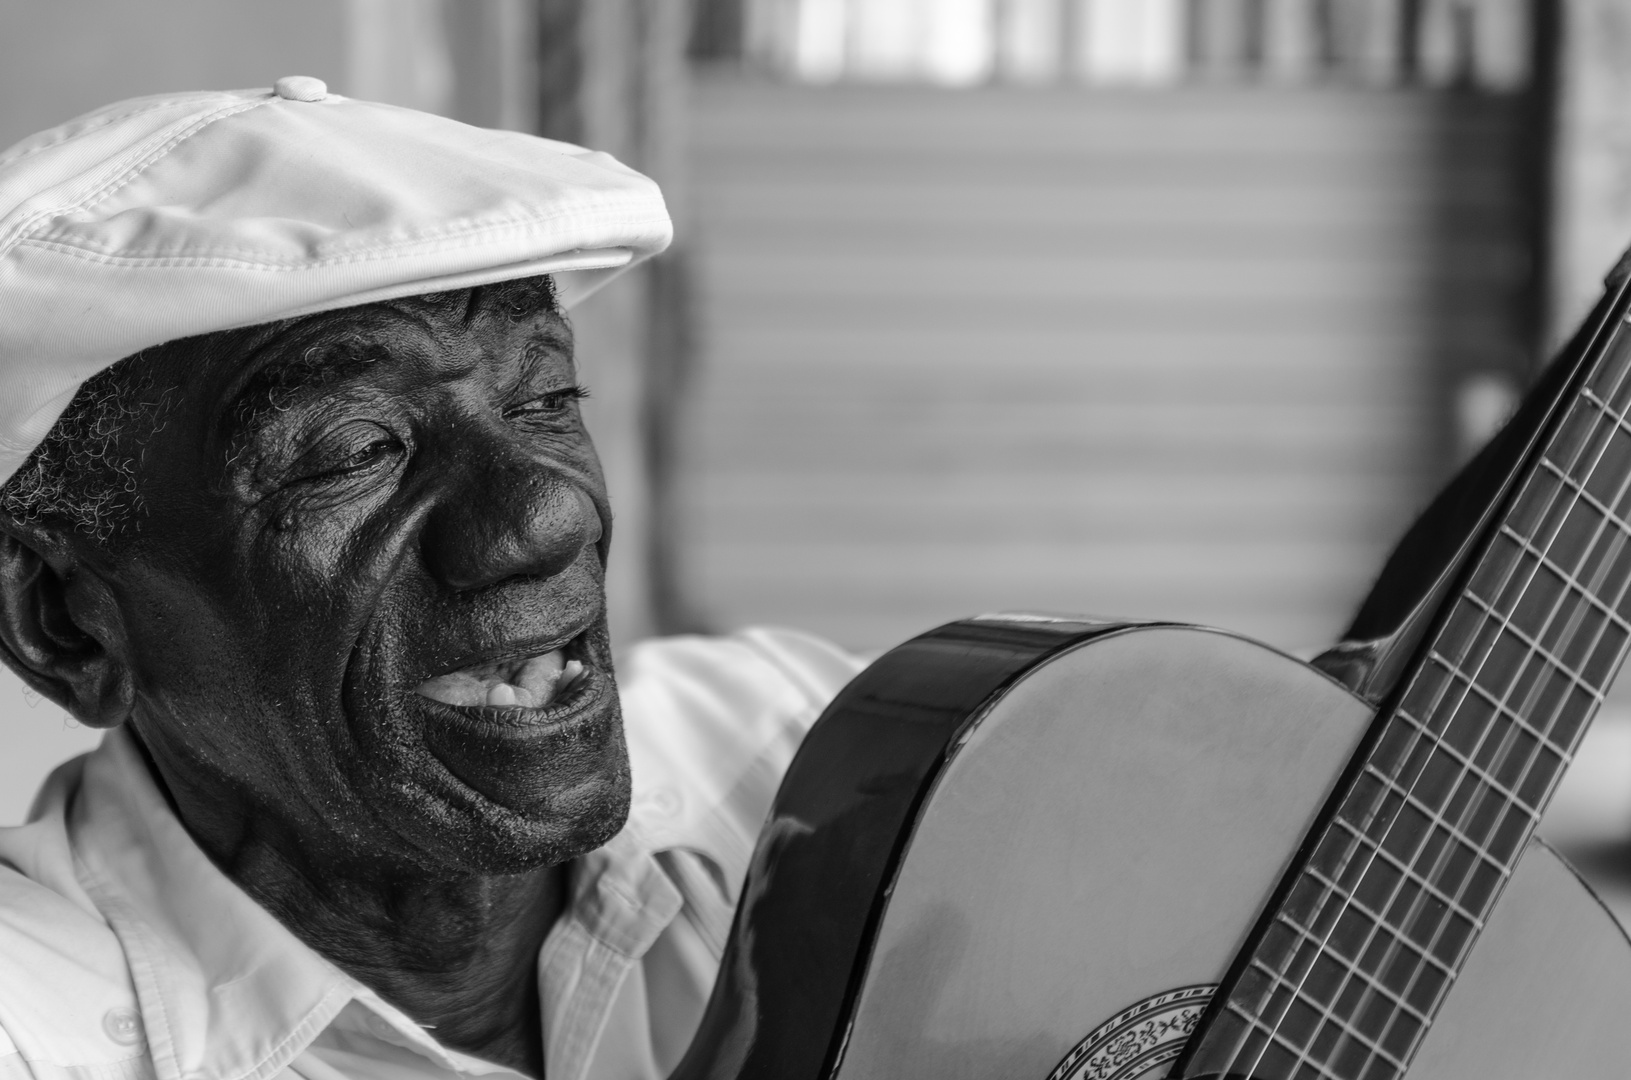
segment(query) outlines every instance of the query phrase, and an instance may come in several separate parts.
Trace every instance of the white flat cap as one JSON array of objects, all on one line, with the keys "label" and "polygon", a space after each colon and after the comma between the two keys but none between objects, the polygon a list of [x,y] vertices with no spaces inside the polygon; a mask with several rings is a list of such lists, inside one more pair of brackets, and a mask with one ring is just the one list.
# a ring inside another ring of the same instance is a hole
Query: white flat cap
[{"label": "white flat cap", "polygon": [[607,155],[519,133],[480,129],[426,113],[330,95],[320,80],[296,76],[267,89],[170,94],[123,101],[27,139],[0,154],[0,484],[10,477],[45,436],[83,380],[133,352],[177,338],[385,299],[552,272],[568,307],[617,272],[667,246],[672,228],[657,185]]}]

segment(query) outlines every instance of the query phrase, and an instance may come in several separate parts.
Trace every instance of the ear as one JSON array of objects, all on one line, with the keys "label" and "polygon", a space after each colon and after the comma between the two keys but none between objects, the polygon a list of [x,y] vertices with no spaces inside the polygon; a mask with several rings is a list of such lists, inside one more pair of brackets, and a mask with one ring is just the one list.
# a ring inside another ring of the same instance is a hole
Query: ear
[{"label": "ear", "polygon": [[74,611],[87,609],[85,592],[99,593],[102,603],[91,600],[90,611],[112,604],[106,589],[79,561],[66,544],[45,530],[33,530],[5,521],[0,524],[0,657],[35,691],[68,710],[80,723],[97,728],[113,728],[128,719],[134,707],[134,683],[128,667],[110,651],[107,628],[83,626]]}]

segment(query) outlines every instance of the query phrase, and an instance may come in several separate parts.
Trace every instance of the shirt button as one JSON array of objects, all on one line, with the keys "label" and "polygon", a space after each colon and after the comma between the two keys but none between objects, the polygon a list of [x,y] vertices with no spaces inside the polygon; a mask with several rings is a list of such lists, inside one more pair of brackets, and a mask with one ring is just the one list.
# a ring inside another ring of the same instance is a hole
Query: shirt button
[{"label": "shirt button", "polygon": [[375,1036],[387,1041],[393,1041],[401,1037],[393,1026],[381,1016],[370,1013],[365,1020],[369,1029]]},{"label": "shirt button", "polygon": [[102,1024],[104,1031],[113,1042],[122,1045],[134,1045],[143,1041],[143,1030],[140,1017],[135,1009],[127,1007],[117,1007],[107,1011],[103,1017]]},{"label": "shirt button", "polygon": [[661,787],[652,792],[650,799],[652,808],[658,813],[671,818],[677,816],[681,811],[683,804],[681,796],[673,788]]},{"label": "shirt button", "polygon": [[320,79],[309,76],[285,76],[275,81],[273,89],[278,97],[289,100],[305,102],[321,101],[328,93],[326,83]]}]

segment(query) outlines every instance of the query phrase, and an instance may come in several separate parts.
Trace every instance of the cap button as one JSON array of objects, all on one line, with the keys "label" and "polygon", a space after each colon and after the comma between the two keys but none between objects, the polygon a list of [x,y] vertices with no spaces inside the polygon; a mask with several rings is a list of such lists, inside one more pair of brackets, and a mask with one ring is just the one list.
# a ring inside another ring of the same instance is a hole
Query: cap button
[{"label": "cap button", "polygon": [[327,86],[323,80],[309,76],[285,76],[275,81],[273,89],[276,95],[281,98],[294,101],[311,102],[322,100],[328,93]]}]

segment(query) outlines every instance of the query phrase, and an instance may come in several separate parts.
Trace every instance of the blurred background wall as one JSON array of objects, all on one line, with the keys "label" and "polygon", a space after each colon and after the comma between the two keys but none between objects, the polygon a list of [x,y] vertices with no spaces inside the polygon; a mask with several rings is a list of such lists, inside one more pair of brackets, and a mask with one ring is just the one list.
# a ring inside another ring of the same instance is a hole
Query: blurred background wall
[{"label": "blurred background wall", "polygon": [[1526,0],[1475,3],[1317,0],[1002,0],[742,0],[695,89],[692,144],[701,353],[684,474],[686,582],[702,612],[721,625],[768,616],[873,649],[970,610],[1023,607],[1173,618],[1229,626],[1292,649],[1330,642],[1389,544],[1448,467],[1500,419],[1537,357],[1544,175],[1541,36]]},{"label": "blurred background wall", "polygon": [[[878,650],[948,617],[1014,607],[1195,619],[1239,629],[1289,649],[1318,650],[1338,633],[1389,544],[1437,483],[1499,423],[1542,359],[1591,300],[1631,226],[1631,0],[288,0],[275,6],[236,0],[0,0],[0,145],[117,97],[185,88],[267,85],[281,74],[317,74],[335,90],[606,148],[664,182],[680,228],[675,249],[576,312],[592,428],[607,464],[618,517],[612,600],[619,639],[769,621],[812,629],[855,649]],[[0,675],[0,822],[17,819],[44,768],[93,740]]]}]

